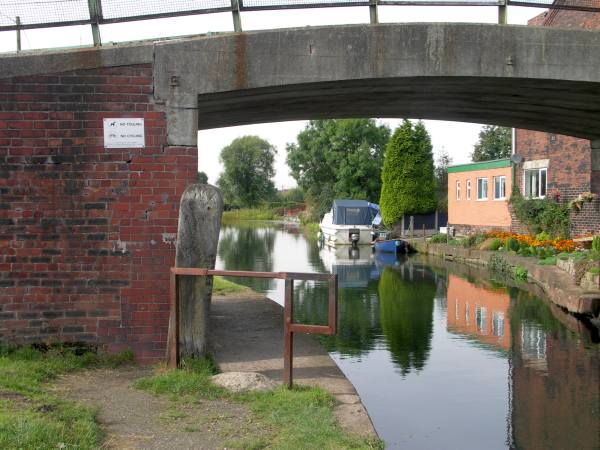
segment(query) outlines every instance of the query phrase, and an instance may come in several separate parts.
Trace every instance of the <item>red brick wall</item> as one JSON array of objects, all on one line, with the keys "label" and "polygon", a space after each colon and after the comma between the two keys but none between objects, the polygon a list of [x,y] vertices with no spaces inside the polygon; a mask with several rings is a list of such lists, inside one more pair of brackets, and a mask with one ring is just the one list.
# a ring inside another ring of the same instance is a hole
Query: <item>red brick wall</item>
[{"label": "red brick wall", "polygon": [[[549,194],[558,189],[561,199],[570,200],[582,192],[591,190],[591,150],[589,140],[560,135],[555,135],[547,133],[518,129],[516,133],[516,150],[518,154],[524,157],[524,161],[546,159],[550,160],[547,176],[547,187]],[[518,165],[517,176],[517,186],[523,191],[523,172],[522,167]]]},{"label": "red brick wall", "polygon": [[[197,148],[166,147],[166,116],[152,101],[152,66],[141,65],[0,80],[0,341],[18,343],[45,340],[65,340],[97,342],[112,351],[132,348],[139,360],[152,361],[164,357],[168,317],[168,268],[174,263],[174,245],[180,196],[186,185],[194,180],[197,170]],[[141,117],[145,119],[146,147],[142,149],[104,149],[102,123],[104,117]]]},{"label": "red brick wall", "polygon": [[[527,160],[538,159],[550,159],[550,166],[548,170],[548,192],[556,191],[560,192],[560,202],[567,202],[577,197],[580,193],[590,191],[600,194],[600,173],[591,169],[591,151],[589,141],[572,137],[563,136],[525,130],[517,130],[516,137],[516,151]],[[527,23],[531,26],[544,26],[595,30],[600,28],[600,13],[578,11],[556,10],[549,10],[535,17]],[[571,214],[571,236],[577,236],[600,232],[600,200],[596,199],[594,203],[585,205],[581,212]],[[522,233],[526,229],[517,220],[513,218],[512,230]],[[521,167],[517,172],[517,180],[519,188],[523,189]]]}]

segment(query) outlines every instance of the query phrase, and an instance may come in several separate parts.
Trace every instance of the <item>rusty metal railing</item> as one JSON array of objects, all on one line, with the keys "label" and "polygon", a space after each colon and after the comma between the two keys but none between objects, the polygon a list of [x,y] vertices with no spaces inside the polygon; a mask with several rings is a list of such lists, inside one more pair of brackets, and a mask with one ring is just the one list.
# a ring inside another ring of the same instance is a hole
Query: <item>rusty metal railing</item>
[{"label": "rusty metal railing", "polygon": [[[168,353],[169,357],[167,364],[169,368],[177,368],[179,364],[179,307],[177,287],[177,277],[182,276],[222,276],[252,278],[280,279],[285,280],[284,315],[284,383],[290,388],[293,383],[293,361],[294,333],[317,334],[332,335],[336,333],[337,327],[338,280],[336,274],[303,273],[293,272],[264,272],[217,270],[197,268],[182,268],[172,267],[170,273],[170,311],[173,327],[173,332],[168,343]],[[328,281],[328,325],[315,325],[295,323],[293,311],[294,287],[294,280],[311,281]]]}]

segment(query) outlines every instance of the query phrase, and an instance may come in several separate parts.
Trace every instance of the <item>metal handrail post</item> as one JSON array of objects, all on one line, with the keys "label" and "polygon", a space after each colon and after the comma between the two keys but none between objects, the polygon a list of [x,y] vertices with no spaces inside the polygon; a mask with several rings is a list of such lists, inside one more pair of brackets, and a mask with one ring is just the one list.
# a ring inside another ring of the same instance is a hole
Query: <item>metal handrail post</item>
[{"label": "metal handrail post", "polygon": [[93,42],[93,46],[102,46],[101,37],[99,25],[102,18],[101,0],[88,0],[88,7],[90,16],[92,32]]},{"label": "metal handrail post", "polygon": [[21,25],[20,16],[16,16],[15,22],[16,26],[16,36],[17,48],[17,52],[21,52]]},{"label": "metal handrail post", "polygon": [[234,29],[235,32],[242,32],[242,27],[240,9],[240,0],[231,0],[232,13]]},{"label": "metal handrail post", "polygon": [[[285,279],[284,324],[284,368],[283,379],[288,388],[292,388],[293,380],[293,349],[294,333],[299,333],[333,335],[337,332],[338,298],[338,274],[307,273],[293,272],[264,272],[220,270],[201,268],[185,268],[171,267],[170,272],[170,295],[169,299],[170,307],[169,330],[167,341],[167,367],[175,369],[179,366],[180,358],[179,335],[180,318],[179,307],[178,276],[227,276],[251,278]],[[293,303],[294,295],[293,290],[294,280],[301,280],[324,281],[328,282],[328,325],[314,325],[294,323],[293,310]]]},{"label": "metal handrail post", "polygon": [[378,16],[378,0],[370,0],[369,8],[370,18],[370,24],[377,24],[379,23]]},{"label": "metal handrail post", "polygon": [[507,24],[507,0],[501,0],[501,4],[498,7],[498,24],[505,25]]},{"label": "metal handrail post", "polygon": [[289,388],[291,388],[293,383],[293,347],[294,335],[291,328],[293,313],[293,288],[294,279],[286,279],[285,282],[284,318],[284,375],[283,373],[284,384]]}]

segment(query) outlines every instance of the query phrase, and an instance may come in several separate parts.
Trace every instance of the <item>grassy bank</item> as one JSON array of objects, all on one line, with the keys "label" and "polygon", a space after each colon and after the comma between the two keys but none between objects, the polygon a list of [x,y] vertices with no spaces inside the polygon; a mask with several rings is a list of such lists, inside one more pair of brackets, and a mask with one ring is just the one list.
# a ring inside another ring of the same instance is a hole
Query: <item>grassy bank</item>
[{"label": "grassy bank", "polygon": [[227,280],[221,277],[216,276],[213,280],[213,294],[217,295],[245,294],[243,293],[251,294],[255,292],[252,289]]},{"label": "grassy bank", "polygon": [[340,428],[332,414],[334,399],[330,394],[318,388],[297,387],[292,390],[281,387],[271,392],[234,394],[212,384],[209,378],[217,372],[213,363],[209,360],[188,363],[186,368],[159,373],[151,377],[139,380],[135,386],[158,395],[168,395],[173,400],[187,404],[194,404],[203,399],[223,399],[242,403],[249,408],[252,422],[261,435],[242,436],[227,443],[226,448],[260,449],[265,448],[283,449],[312,448],[341,449],[362,449],[383,448],[381,442],[376,440],[366,440],[349,434]]},{"label": "grassy bank", "polygon": [[319,228],[319,223],[315,222],[305,222],[307,223],[302,223],[302,227],[306,235],[307,235],[312,238],[316,239],[320,229]]},{"label": "grassy bank", "polygon": [[85,449],[98,448],[102,438],[100,429],[95,419],[95,412],[87,407],[64,400],[48,391],[48,383],[60,375],[86,368],[112,367],[132,359],[132,354],[101,356],[84,349],[61,346],[54,346],[47,348],[35,349],[30,347],[16,348],[0,347],[0,449],[21,449],[72,448]]},{"label": "grassy bank", "polygon": [[266,208],[248,208],[244,209],[238,209],[226,211],[223,212],[222,221],[224,224],[231,223],[242,220],[279,220],[283,219],[276,209]]}]

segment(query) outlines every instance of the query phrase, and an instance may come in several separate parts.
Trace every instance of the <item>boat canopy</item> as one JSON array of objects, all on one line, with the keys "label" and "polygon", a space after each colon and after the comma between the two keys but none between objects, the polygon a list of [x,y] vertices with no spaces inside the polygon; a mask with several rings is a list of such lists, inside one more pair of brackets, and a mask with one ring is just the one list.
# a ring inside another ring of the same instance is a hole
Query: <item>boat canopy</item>
[{"label": "boat canopy", "polygon": [[333,201],[332,212],[333,225],[371,225],[380,210],[379,205],[363,200],[353,200],[339,199]]}]

